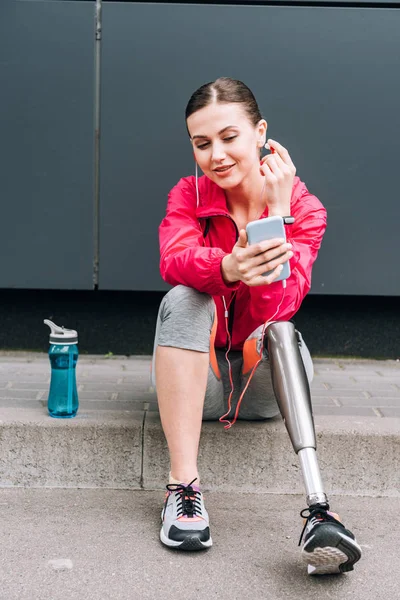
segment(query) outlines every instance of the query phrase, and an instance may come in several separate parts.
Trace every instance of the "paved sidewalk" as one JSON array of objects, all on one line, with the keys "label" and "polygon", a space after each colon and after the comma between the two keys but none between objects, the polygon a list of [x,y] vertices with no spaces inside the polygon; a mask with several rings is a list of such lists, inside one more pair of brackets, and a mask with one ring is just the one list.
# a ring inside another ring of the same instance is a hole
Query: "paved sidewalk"
[{"label": "paved sidewalk", "polygon": [[206,493],[206,503],[210,515],[213,546],[210,550],[198,553],[181,553],[164,548],[159,541],[160,513],[164,492],[137,492],[106,490],[52,490],[0,489],[0,504],[2,516],[2,542],[0,546],[1,600],[175,600],[180,597],[189,600],[396,600],[399,596],[400,574],[400,539],[393,520],[400,510],[400,498],[375,498],[335,497],[332,505],[340,514],[346,526],[354,532],[364,552],[353,572],[340,576],[308,577],[297,546],[302,525],[299,513],[304,506],[304,496],[278,496],[266,494],[246,494]]},{"label": "paved sidewalk", "polygon": [[[311,388],[315,415],[395,417],[400,417],[400,361],[384,361],[337,359],[314,359],[315,375]],[[77,379],[80,404],[80,412],[88,410],[105,411],[157,411],[156,394],[151,390],[149,378],[150,357],[122,357],[80,356],[77,367]],[[50,365],[46,354],[1,352],[0,357],[0,408],[11,408],[22,409],[31,408],[42,410],[45,415],[50,378]]]}]

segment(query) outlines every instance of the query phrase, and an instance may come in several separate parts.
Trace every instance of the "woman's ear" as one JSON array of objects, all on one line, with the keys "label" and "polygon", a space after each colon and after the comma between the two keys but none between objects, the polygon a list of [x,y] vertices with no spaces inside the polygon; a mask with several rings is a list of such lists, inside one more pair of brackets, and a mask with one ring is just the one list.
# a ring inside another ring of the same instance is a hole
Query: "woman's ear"
[{"label": "woman's ear", "polygon": [[261,120],[260,120],[257,126],[258,128],[258,135],[259,137],[257,145],[261,148],[265,146],[266,140],[266,134],[268,126],[267,122],[263,119]]}]

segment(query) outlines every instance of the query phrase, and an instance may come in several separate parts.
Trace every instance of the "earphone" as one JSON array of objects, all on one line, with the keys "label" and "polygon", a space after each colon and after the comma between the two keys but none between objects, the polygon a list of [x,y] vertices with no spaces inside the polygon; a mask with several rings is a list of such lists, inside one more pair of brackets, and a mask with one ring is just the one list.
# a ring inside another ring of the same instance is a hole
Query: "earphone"
[{"label": "earphone", "polygon": [[[273,323],[280,310],[284,300],[286,288],[286,280],[282,280],[282,296],[279,304],[273,316],[264,323],[261,338],[261,348],[260,357],[253,367],[247,382],[238,400],[234,416],[231,422],[228,417],[231,410],[231,402],[234,390],[234,386],[232,374],[232,366],[228,356],[231,348],[232,342],[228,324],[230,304],[237,293],[235,291],[233,294],[228,304],[224,296],[222,298],[224,309],[224,315],[228,344],[225,355],[225,358],[228,364],[228,370],[231,389],[228,399],[228,411],[218,419],[221,423],[225,423],[224,429],[230,429],[237,420],[241,403],[256,370],[263,357],[264,338],[267,327]],[[195,175],[196,195],[197,209],[199,206],[198,171],[198,165],[195,158]],[[269,144],[265,144],[263,140],[259,140],[258,147],[264,147],[271,150],[271,154],[274,153],[274,149],[270,148]],[[264,191],[265,181],[263,187],[261,197]]]},{"label": "earphone", "polygon": [[196,200],[197,202],[196,206],[198,209],[199,205],[199,199],[198,180],[198,165],[196,160],[195,162],[195,175],[196,193]]},{"label": "earphone", "polygon": [[263,357],[264,339],[266,331],[268,326],[275,322],[275,318],[278,314],[284,301],[286,288],[286,280],[282,280],[282,296],[278,307],[273,316],[264,322],[261,337],[261,344],[260,357],[252,369],[246,384],[237,402],[235,413],[231,422],[228,417],[232,407],[231,402],[234,390],[234,386],[232,374],[232,366],[229,358],[229,354],[231,347],[231,337],[228,324],[229,312],[229,307],[236,292],[232,295],[231,301],[228,306],[224,296],[222,296],[226,329],[228,341],[228,346],[225,354],[225,358],[228,364],[228,371],[231,388],[228,400],[228,409],[226,413],[219,418],[220,423],[225,423],[224,429],[228,430],[234,425],[238,417],[241,403],[256,370]]}]

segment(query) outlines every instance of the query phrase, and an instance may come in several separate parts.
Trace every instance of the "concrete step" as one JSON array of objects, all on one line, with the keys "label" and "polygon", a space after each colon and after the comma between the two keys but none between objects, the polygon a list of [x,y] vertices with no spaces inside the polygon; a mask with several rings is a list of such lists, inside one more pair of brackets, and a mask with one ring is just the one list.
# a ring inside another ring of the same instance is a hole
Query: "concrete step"
[{"label": "concrete step", "polygon": [[[49,375],[49,367],[46,355],[3,355],[0,366],[0,485],[4,487],[63,487],[159,490],[164,487],[169,466],[167,449],[155,403],[155,394],[148,389],[149,357],[107,359],[96,357],[82,357],[77,373],[81,402],[77,417],[70,420],[53,419],[47,415],[46,403]],[[382,417],[384,410],[400,408],[399,365],[392,361],[336,361],[318,360],[316,364],[316,377],[313,384],[313,395],[320,466],[328,493],[376,496],[400,496],[398,461],[400,453],[400,417]],[[304,493],[298,463],[281,419],[277,418],[267,422],[237,422],[231,430],[225,431],[220,423],[204,422],[200,444],[199,467],[205,489],[220,491],[233,490],[284,494]],[[378,383],[390,394],[380,396]],[[332,396],[323,394],[332,391]]]},{"label": "concrete step", "polygon": [[[131,411],[127,413],[108,411],[106,415],[87,411],[74,419],[66,421],[56,420],[27,409],[22,421],[13,409],[3,409],[0,430],[0,468],[1,486],[103,488],[124,489],[158,489],[164,486],[169,466],[167,449],[158,414]],[[291,447],[285,428],[279,419],[264,423],[249,423],[239,422],[227,433],[219,423],[204,423],[200,442],[199,467],[204,487],[211,490],[234,490],[279,493],[301,493],[303,488],[297,459]],[[319,461],[326,489],[337,494],[383,495],[392,496],[400,495],[398,460],[400,453],[400,419],[350,418],[334,417],[316,417]]]}]

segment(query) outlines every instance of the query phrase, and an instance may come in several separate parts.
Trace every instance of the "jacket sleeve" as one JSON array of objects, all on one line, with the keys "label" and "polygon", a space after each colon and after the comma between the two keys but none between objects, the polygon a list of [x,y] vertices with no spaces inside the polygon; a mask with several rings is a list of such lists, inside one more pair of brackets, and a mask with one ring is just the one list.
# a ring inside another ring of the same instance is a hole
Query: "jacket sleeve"
[{"label": "jacket sleeve", "polygon": [[285,226],[287,239],[293,246],[293,256],[290,260],[291,274],[286,281],[286,290],[282,287],[282,282],[277,282],[267,286],[250,287],[251,300],[250,305],[250,310],[253,318],[262,322],[269,320],[289,320],[298,310],[304,298],[310,290],[312,266],[316,259],[326,227],[326,210],[317,198],[309,193],[305,185],[298,179],[295,190],[298,195],[295,205],[292,209],[292,215],[296,218],[293,225]]},{"label": "jacket sleeve", "polygon": [[196,216],[196,195],[194,184],[187,179],[182,179],[171,191],[168,197],[168,201],[166,215],[159,227],[160,257],[160,269],[161,275],[166,282],[174,286],[181,284],[212,295],[224,295],[237,288],[239,283],[228,285],[224,282],[221,272],[221,262],[226,253],[222,249],[205,247],[202,229]]}]

